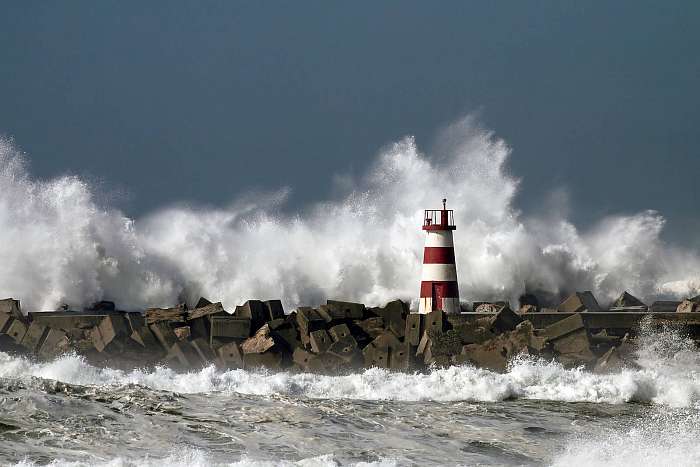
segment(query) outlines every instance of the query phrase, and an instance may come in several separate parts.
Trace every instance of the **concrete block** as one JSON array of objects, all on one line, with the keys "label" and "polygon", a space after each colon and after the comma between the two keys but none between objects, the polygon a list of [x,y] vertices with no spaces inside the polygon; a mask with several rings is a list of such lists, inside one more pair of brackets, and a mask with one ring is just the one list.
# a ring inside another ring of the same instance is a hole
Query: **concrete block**
[{"label": "concrete block", "polygon": [[602,311],[596,299],[590,291],[585,291],[583,292],[577,292],[571,295],[558,306],[557,311],[564,312],[576,313],[585,311],[594,312]]},{"label": "concrete block", "polygon": [[686,299],[679,304],[676,311],[680,313],[700,312],[700,302],[696,302],[689,299]]},{"label": "concrete block", "polygon": [[21,321],[17,319],[13,319],[6,333],[16,344],[20,344],[25,335],[27,331],[27,325]]},{"label": "concrete block", "polygon": [[327,306],[334,319],[348,319],[359,320],[364,317],[365,305],[360,303],[347,302],[334,300],[327,300]]},{"label": "concrete block", "polygon": [[244,363],[246,368],[261,368],[276,369],[280,368],[282,361],[282,354],[275,352],[267,352],[263,353],[257,353],[245,354],[243,355]]},{"label": "concrete block", "polygon": [[165,322],[157,322],[148,326],[148,327],[156,338],[164,350],[168,351],[178,342],[178,338],[174,333],[171,327]]},{"label": "concrete block", "polygon": [[430,329],[438,331],[442,331],[444,328],[445,319],[444,316],[444,312],[441,310],[435,310],[427,314],[422,314],[424,323],[423,326],[424,332]]},{"label": "concrete block", "polygon": [[47,333],[49,328],[40,324],[36,323],[31,323],[28,328],[20,344],[21,345],[26,348],[33,353],[38,350],[45,337]]},{"label": "concrete block", "polygon": [[421,320],[422,315],[417,313],[407,314],[406,321],[406,326],[404,334],[405,336],[405,341],[409,343],[410,345],[415,346],[419,345],[423,330],[422,325],[423,325],[422,318]]},{"label": "concrete block", "polygon": [[496,334],[514,330],[517,325],[524,320],[520,316],[511,310],[509,306],[503,306],[491,320],[490,331]]},{"label": "concrete block", "polygon": [[646,308],[646,305],[640,300],[636,297],[630,294],[626,290],[611,304],[610,308],[627,308],[634,307],[632,308],[641,307]]},{"label": "concrete block", "polygon": [[131,334],[127,320],[122,316],[117,314],[105,316],[99,324],[92,330],[92,341],[96,350],[102,352],[113,342],[117,339],[126,337]]},{"label": "concrete block", "polygon": [[212,304],[212,302],[206,298],[201,296],[195,305],[194,309],[201,308],[202,308],[208,305]]},{"label": "concrete block", "polygon": [[394,333],[397,337],[402,338],[404,337],[406,329],[406,317],[408,314],[408,306],[400,300],[395,300],[388,303],[382,308],[381,308],[375,312],[383,318],[385,327],[387,329]]},{"label": "concrete block", "polygon": [[577,313],[559,321],[545,328],[542,333],[548,340],[553,341],[581,329],[587,329],[582,315]]},{"label": "concrete block", "polygon": [[405,371],[411,368],[411,347],[407,341],[393,348],[390,348],[389,357],[389,368],[396,370],[401,370]]},{"label": "concrete block", "polygon": [[4,313],[0,313],[0,334],[5,334],[7,331],[13,320],[13,318],[11,314]]},{"label": "concrete block", "polygon": [[12,298],[8,298],[0,300],[0,314],[7,314],[16,319],[25,323],[27,322],[26,317],[22,314],[20,305],[20,301]]},{"label": "concrete block", "polygon": [[348,335],[333,342],[327,350],[327,353],[333,355],[346,363],[351,364],[359,360],[361,354],[360,354],[356,340],[352,336]]},{"label": "concrete block", "polygon": [[251,323],[251,332],[256,332],[259,328],[263,326],[268,319],[268,312],[262,301],[258,300],[248,300],[242,305],[236,307],[233,314],[235,317],[249,319]]},{"label": "concrete block", "polygon": [[174,328],[173,332],[174,332],[178,339],[178,340],[183,341],[188,341],[191,335],[191,331],[189,326],[179,326],[181,327]]},{"label": "concrete block", "polygon": [[170,308],[150,308],[145,311],[145,315],[146,323],[150,325],[159,322],[171,322],[173,323],[184,322],[186,317],[186,312],[184,304],[183,304]]},{"label": "concrete block", "polygon": [[652,303],[649,311],[657,313],[660,312],[675,312],[681,303],[680,301],[656,301]]},{"label": "concrete block", "polygon": [[49,328],[38,351],[38,355],[43,359],[47,359],[55,357],[67,351],[69,342],[66,333],[61,330],[53,329]]},{"label": "concrete block", "polygon": [[591,345],[587,331],[583,328],[575,331],[553,341],[554,350],[559,354],[559,361],[566,365],[578,365],[582,364],[587,365],[592,363],[597,359],[591,350]]},{"label": "concrete block", "polygon": [[373,339],[384,333],[385,328],[383,318],[379,317],[371,317],[355,323],[360,329],[372,339]]},{"label": "concrete block", "polygon": [[206,304],[206,305],[196,308],[187,312],[186,314],[186,318],[188,321],[195,320],[207,316],[218,314],[227,314],[224,309],[220,302]]},{"label": "concrete block", "polygon": [[480,302],[478,301],[473,303],[474,312],[481,313],[495,313],[499,312],[502,308],[506,306],[510,307],[510,303],[507,301]]},{"label": "concrete block", "polygon": [[263,303],[267,313],[267,320],[283,319],[285,316],[284,310],[282,304],[280,300],[268,300]]},{"label": "concrete block", "polygon": [[317,311],[309,307],[299,307],[297,310],[295,315],[300,334],[304,335],[308,335],[313,331],[321,329],[325,329],[326,321]]},{"label": "concrete block", "polygon": [[333,341],[329,335],[325,330],[318,330],[310,333],[310,341],[311,349],[316,353],[322,353],[326,351],[331,345]]},{"label": "concrete block", "polygon": [[389,368],[389,349],[386,347],[378,347],[371,343],[365,347],[362,352],[363,354],[365,367],[370,367]]},{"label": "concrete block", "polygon": [[252,324],[250,319],[233,316],[219,316],[213,315],[209,317],[210,325],[210,329],[209,334],[211,343],[215,338],[236,339],[244,339],[250,336],[252,329]]},{"label": "concrete block", "polygon": [[264,353],[271,349],[275,346],[275,342],[268,325],[266,324],[257,331],[255,335],[245,340],[240,347],[243,355],[256,353],[259,354]]},{"label": "concrete block", "polygon": [[201,338],[197,338],[189,342],[189,344],[195,351],[203,365],[207,365],[212,362],[215,362],[217,358],[216,354],[210,346],[207,340]]},{"label": "concrete block", "polygon": [[329,333],[333,341],[338,341],[346,337],[351,336],[350,328],[345,324],[340,324],[330,328]]},{"label": "concrete block", "polygon": [[240,369],[244,368],[244,361],[238,343],[234,342],[229,342],[218,348],[217,353],[220,363],[227,368],[236,368]]},{"label": "concrete block", "polygon": [[290,351],[296,347],[301,345],[301,343],[298,332],[292,320],[283,320],[282,323],[273,327],[269,322],[272,334],[276,342],[283,347],[286,351]]},{"label": "concrete block", "polygon": [[186,342],[177,342],[172,345],[167,354],[166,359],[169,363],[175,363],[174,366],[178,366],[184,369],[201,367],[202,363],[199,356],[193,347]]}]

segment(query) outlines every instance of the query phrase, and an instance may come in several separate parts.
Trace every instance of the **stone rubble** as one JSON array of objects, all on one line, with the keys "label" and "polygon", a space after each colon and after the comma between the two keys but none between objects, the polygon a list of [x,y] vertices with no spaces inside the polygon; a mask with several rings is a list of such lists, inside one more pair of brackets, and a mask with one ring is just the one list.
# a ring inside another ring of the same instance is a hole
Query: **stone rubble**
[{"label": "stone rubble", "polygon": [[[249,300],[229,313],[220,303],[201,298],[192,309],[183,304],[168,308],[149,308],[142,313],[118,311],[113,302],[99,302],[89,310],[22,313],[18,299],[0,300],[0,351],[30,355],[39,360],[51,359],[63,353],[72,352],[83,356],[91,363],[120,368],[134,368],[165,364],[177,369],[188,370],[214,365],[223,369],[262,368],[323,373],[335,373],[373,367],[402,371],[420,371],[426,368],[468,364],[496,371],[506,371],[510,361],[520,355],[554,359],[567,366],[584,366],[595,371],[612,371],[634,366],[635,336],[642,318],[648,314],[657,327],[672,321],[685,326],[696,339],[700,331],[700,296],[679,302],[656,302],[649,308],[626,291],[604,312],[592,292],[573,293],[555,309],[540,308],[536,296],[521,296],[518,312],[512,310],[508,301],[475,302],[472,307],[476,312],[448,315],[439,310],[426,314],[410,313],[407,302],[394,300],[381,307],[366,307],[362,304],[332,300],[315,308],[302,306],[286,315],[280,300]],[[654,305],[665,312],[653,314]]]}]

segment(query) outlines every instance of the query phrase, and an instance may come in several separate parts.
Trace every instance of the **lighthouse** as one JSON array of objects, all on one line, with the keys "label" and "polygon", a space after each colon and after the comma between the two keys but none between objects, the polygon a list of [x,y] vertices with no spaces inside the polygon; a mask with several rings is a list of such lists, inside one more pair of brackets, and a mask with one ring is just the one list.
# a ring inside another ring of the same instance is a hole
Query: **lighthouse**
[{"label": "lighthouse", "polygon": [[446,199],[442,199],[443,206],[442,210],[425,210],[425,214],[422,228],[426,233],[421,282],[419,312],[424,314],[439,309],[449,314],[460,312],[458,285],[453,240],[453,230],[455,230],[453,210],[446,210]]}]

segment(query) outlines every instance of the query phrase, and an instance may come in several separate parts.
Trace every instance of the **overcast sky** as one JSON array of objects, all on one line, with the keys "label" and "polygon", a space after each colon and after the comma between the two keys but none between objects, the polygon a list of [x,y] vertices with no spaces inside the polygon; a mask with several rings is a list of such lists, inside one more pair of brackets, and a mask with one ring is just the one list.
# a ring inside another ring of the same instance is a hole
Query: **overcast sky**
[{"label": "overcast sky", "polygon": [[696,2],[496,2],[174,2],[28,2],[3,2],[0,17],[0,133],[11,136],[30,159],[32,173],[42,178],[73,172],[100,183],[103,192],[116,193],[110,201],[136,217],[173,202],[186,200],[222,206],[250,189],[293,188],[291,208],[332,196],[332,174],[361,174],[383,146],[407,134],[415,135],[419,146],[427,150],[439,128],[475,111],[482,123],[513,147],[510,170],[523,181],[517,203],[526,212],[538,211],[553,191],[569,193],[573,220],[581,227],[607,214],[656,209],[668,218],[667,238],[700,247],[700,130],[700,3]]}]

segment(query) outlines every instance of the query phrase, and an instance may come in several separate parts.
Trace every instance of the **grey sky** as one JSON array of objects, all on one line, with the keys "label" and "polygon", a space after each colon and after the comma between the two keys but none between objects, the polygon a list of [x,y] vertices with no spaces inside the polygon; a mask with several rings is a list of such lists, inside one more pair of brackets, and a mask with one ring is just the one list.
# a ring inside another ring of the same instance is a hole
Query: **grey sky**
[{"label": "grey sky", "polygon": [[30,157],[32,173],[41,177],[73,172],[103,181],[107,190],[128,190],[131,196],[113,201],[134,217],[171,202],[186,200],[221,205],[252,189],[273,189],[286,185],[293,187],[292,207],[331,196],[333,173],[361,173],[382,146],[406,134],[416,134],[419,146],[427,148],[438,129],[465,114],[478,111],[482,123],[513,146],[511,171],[524,180],[517,204],[526,211],[538,211],[552,190],[569,190],[573,221],[582,226],[606,214],[656,208],[668,218],[667,238],[699,247],[700,135],[700,3],[694,2],[276,2],[4,2],[0,13],[0,133],[12,136]]}]

